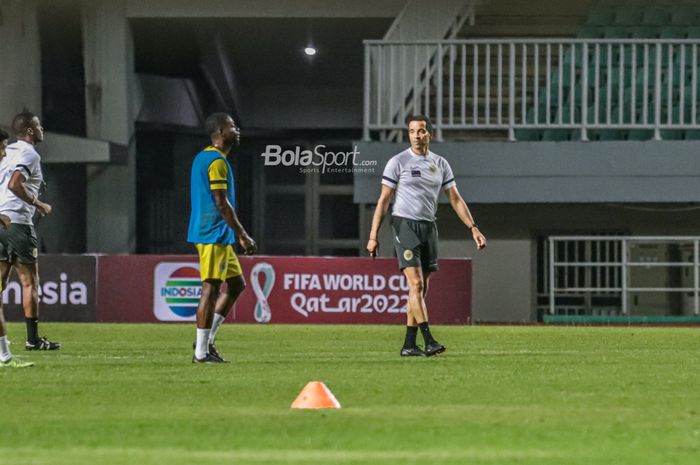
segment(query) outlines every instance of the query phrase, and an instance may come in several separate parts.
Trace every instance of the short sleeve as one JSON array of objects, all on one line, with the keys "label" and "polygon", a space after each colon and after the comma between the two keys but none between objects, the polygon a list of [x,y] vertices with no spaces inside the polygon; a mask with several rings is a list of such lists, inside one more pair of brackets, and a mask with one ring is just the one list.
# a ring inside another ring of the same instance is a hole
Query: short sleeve
[{"label": "short sleeve", "polygon": [[30,150],[25,150],[16,160],[10,168],[10,171],[20,171],[25,178],[28,179],[31,177],[32,173],[36,172],[40,161],[38,154]]},{"label": "short sleeve", "polygon": [[208,177],[211,190],[226,190],[228,187],[228,166],[225,160],[221,158],[217,158],[208,166]]},{"label": "short sleeve", "polygon": [[451,168],[448,162],[443,159],[443,167],[442,171],[443,175],[443,182],[441,188],[443,191],[451,188],[455,186],[456,182]]},{"label": "short sleeve", "polygon": [[396,189],[400,176],[400,166],[398,162],[398,157],[392,157],[388,162],[384,170],[381,183],[391,188]]}]

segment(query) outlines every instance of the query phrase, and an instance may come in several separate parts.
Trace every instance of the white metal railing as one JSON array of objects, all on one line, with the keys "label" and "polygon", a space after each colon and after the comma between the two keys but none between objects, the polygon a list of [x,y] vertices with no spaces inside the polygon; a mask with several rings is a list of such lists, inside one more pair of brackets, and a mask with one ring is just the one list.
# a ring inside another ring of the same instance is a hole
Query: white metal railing
[{"label": "white metal railing", "polygon": [[581,140],[588,140],[589,130],[652,130],[654,139],[662,139],[662,130],[699,129],[697,98],[700,90],[698,46],[700,39],[477,39],[473,40],[409,41],[365,40],[364,139],[380,138],[386,140],[389,134],[403,134],[405,116],[419,113],[429,115],[435,124],[437,140],[442,140],[446,131],[481,130],[506,130],[510,140],[516,140],[517,129],[579,129]]},{"label": "white metal railing", "polygon": [[[453,40],[467,20],[473,25],[476,6],[479,0],[434,0],[428,9],[424,8],[422,0],[408,0],[384,36],[383,41],[395,42],[429,40]],[[404,57],[400,60],[395,60],[393,48],[376,48],[365,51],[370,54],[366,61],[388,63],[390,68],[369,68],[365,70],[370,75],[365,79],[372,82],[389,78],[387,87],[377,97],[380,101],[376,103],[385,108],[387,113],[395,116],[406,112],[404,95],[415,91],[422,92],[426,84],[423,77],[434,72],[434,63],[436,59],[434,53],[426,55],[420,54]],[[394,76],[400,76],[407,85],[401,87],[394,85]]]},{"label": "white metal railing", "polygon": [[548,269],[549,313],[554,315],[560,307],[556,299],[573,295],[595,296],[616,295],[620,297],[620,307],[612,312],[630,316],[630,297],[650,293],[681,296],[673,305],[662,302],[661,306],[676,308],[658,308],[662,312],[691,313],[696,316],[700,315],[700,236],[671,236],[667,237],[641,236],[553,236],[548,238]]}]

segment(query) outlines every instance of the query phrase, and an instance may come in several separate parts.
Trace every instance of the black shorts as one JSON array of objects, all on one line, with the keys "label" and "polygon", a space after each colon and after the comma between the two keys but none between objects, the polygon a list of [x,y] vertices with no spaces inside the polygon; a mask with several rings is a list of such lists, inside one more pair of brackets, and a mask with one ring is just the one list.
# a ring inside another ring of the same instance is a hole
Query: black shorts
[{"label": "black shorts", "polygon": [[423,270],[432,272],[438,270],[438,234],[435,222],[429,221],[413,220],[396,216],[392,216],[393,221],[394,243],[400,269],[402,270],[407,267],[419,267]]},{"label": "black shorts", "polygon": [[32,225],[11,223],[6,231],[0,227],[0,261],[15,263],[23,263],[32,264],[37,262],[38,254],[38,240]]}]

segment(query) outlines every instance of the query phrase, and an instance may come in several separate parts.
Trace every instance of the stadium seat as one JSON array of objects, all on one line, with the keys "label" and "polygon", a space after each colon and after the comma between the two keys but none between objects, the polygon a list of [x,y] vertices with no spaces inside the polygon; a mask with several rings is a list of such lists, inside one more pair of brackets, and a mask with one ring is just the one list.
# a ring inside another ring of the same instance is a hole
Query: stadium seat
[{"label": "stadium seat", "polygon": [[671,12],[668,8],[656,7],[651,6],[644,9],[642,16],[642,24],[647,25],[663,25],[667,24],[671,22]]},{"label": "stadium seat", "polygon": [[686,29],[682,27],[676,26],[665,26],[659,29],[659,38],[665,39],[684,38],[686,37]]},{"label": "stadium seat", "polygon": [[674,25],[694,25],[698,23],[698,11],[696,7],[688,6],[676,6],[671,9],[670,23]]},{"label": "stadium seat", "polygon": [[616,26],[618,27],[613,26],[605,28],[603,33],[605,38],[629,38],[629,31],[627,28]]},{"label": "stadium seat", "polygon": [[591,38],[589,39],[604,38],[604,29],[600,27],[596,26],[590,26],[586,25],[586,26],[580,28],[576,35],[579,38]]},{"label": "stadium seat", "polygon": [[627,140],[634,141],[645,141],[652,140],[654,134],[653,130],[629,130],[628,133]]},{"label": "stadium seat", "polygon": [[660,133],[662,139],[665,140],[682,140],[684,137],[684,131],[680,130],[661,130]]},{"label": "stadium seat", "polygon": [[625,132],[620,130],[593,130],[589,132],[589,139],[597,141],[604,141],[625,140]]},{"label": "stadium seat", "polygon": [[687,38],[700,38],[700,26],[696,26],[694,27],[690,27],[686,29],[686,34]]},{"label": "stadium seat", "polygon": [[615,18],[615,9],[612,7],[598,7],[593,10],[589,15],[586,21],[587,25],[605,26],[609,25],[613,23]]},{"label": "stadium seat", "polygon": [[517,141],[540,141],[542,138],[542,131],[534,129],[520,129],[515,131],[515,137]]},{"label": "stadium seat", "polygon": [[631,38],[656,38],[659,36],[660,30],[659,28],[651,26],[638,26],[636,27],[632,27],[629,29]]},{"label": "stadium seat", "polygon": [[700,130],[686,130],[685,133],[685,139],[688,140],[700,140]]},{"label": "stadium seat", "polygon": [[642,22],[643,10],[637,7],[633,6],[621,6],[615,9],[614,23],[617,25],[623,25],[634,26],[638,25]]},{"label": "stadium seat", "polygon": [[543,132],[542,137],[542,141],[553,141],[557,142],[564,141],[570,141],[572,134],[571,130],[565,129],[548,129]]}]

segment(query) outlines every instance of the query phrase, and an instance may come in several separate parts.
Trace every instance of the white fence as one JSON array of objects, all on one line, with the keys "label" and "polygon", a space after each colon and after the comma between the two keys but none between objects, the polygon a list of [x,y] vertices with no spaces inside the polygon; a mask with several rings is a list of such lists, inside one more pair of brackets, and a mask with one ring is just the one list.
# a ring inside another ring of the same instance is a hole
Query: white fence
[{"label": "white fence", "polygon": [[[549,294],[549,315],[570,313],[566,303],[559,302],[571,296],[581,296],[587,305],[578,305],[577,310],[581,313],[600,315],[700,315],[700,237],[586,236],[555,236],[548,238],[547,262],[548,266],[547,283]],[[620,303],[599,305],[591,304],[593,298],[608,298],[615,295]]]},{"label": "white fence", "polygon": [[449,131],[482,130],[506,130],[510,140],[516,140],[518,129],[578,129],[582,140],[586,141],[590,130],[652,130],[654,139],[661,139],[665,130],[699,129],[697,98],[700,87],[698,72],[700,39],[478,39],[473,40],[415,41],[365,41],[364,124],[363,140],[401,138],[405,129],[404,118],[410,114],[428,114],[435,123],[438,141]]}]

